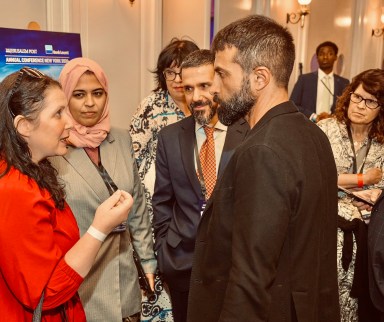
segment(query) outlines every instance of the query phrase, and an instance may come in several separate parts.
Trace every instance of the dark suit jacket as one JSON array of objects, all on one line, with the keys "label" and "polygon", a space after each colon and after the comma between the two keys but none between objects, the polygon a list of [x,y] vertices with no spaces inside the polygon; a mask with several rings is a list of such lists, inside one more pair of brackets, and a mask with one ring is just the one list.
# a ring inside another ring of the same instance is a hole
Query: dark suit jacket
[{"label": "dark suit jacket", "polygon": [[372,211],[370,222],[368,228],[368,257],[369,285],[370,295],[374,305],[381,313],[384,318],[384,191],[382,194],[374,207]]},{"label": "dark suit jacket", "polygon": [[[166,127],[159,132],[158,139],[156,162],[156,176],[155,187],[152,202],[154,215],[153,222],[155,237],[155,248],[157,252],[159,268],[168,284],[174,288],[183,291],[188,290],[197,227],[201,217],[199,202],[202,198],[201,188],[197,176],[194,163],[195,122],[192,116]],[[249,125],[244,119],[228,128],[224,146],[218,170],[219,177],[232,155],[235,148],[245,137],[249,129]]]},{"label": "dark suit jacket", "polygon": [[188,307],[188,322],[244,321],[255,322],[261,321],[278,322],[289,321],[312,322],[339,321],[339,311],[336,249],[337,239],[337,176],[335,162],[328,139],[320,129],[297,111],[297,107],[289,101],[271,109],[252,129],[245,140],[235,151],[215,189],[199,224],[195,247]]},{"label": "dark suit jacket", "polygon": [[[300,75],[295,85],[291,94],[290,99],[296,104],[300,111],[308,117],[310,117],[312,113],[316,113],[317,88],[318,82],[318,71],[301,75]],[[331,112],[334,112],[337,98],[341,95],[344,90],[349,83],[349,80],[338,75],[334,74],[334,89],[333,104],[331,108]]]}]

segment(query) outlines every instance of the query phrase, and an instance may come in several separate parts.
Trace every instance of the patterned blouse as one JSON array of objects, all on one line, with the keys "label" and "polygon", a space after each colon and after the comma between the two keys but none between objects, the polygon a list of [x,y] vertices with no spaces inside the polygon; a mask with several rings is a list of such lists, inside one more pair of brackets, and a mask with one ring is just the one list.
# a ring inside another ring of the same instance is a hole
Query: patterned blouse
[{"label": "patterned blouse", "polygon": [[[328,118],[317,123],[319,127],[323,130],[328,137],[330,141],[336,164],[338,174],[344,174],[349,172],[352,166],[354,155],[348,135],[346,125],[338,122],[335,118]],[[384,172],[384,145],[379,143],[374,139],[373,139],[365,160],[363,171],[364,172],[370,168],[376,167],[382,169]],[[344,197],[339,200],[339,215],[348,220],[352,220],[356,207],[353,206],[349,197]],[[379,183],[371,186],[365,186],[366,189],[376,188],[380,189],[384,187],[384,176]],[[363,147],[368,145],[368,140],[366,139],[363,143]]]},{"label": "patterned blouse", "polygon": [[155,176],[155,163],[157,143],[157,136],[159,131],[164,127],[185,118],[184,114],[178,107],[168,92],[161,90],[157,90],[144,99],[139,106],[131,121],[130,129],[130,133],[132,137],[134,151],[140,177],[145,187],[147,202],[150,212],[152,216],[151,198],[154,190]]},{"label": "patterned blouse", "polygon": [[[356,241],[353,237],[353,249],[352,260],[347,271],[342,268],[342,253],[344,242],[344,232],[338,227],[337,250],[338,273],[339,291],[339,296],[341,312],[341,322],[358,322],[358,316],[357,311],[358,303],[356,298],[349,297],[353,281],[355,268],[356,250]],[[317,122],[318,126],[322,129],[329,138],[336,164],[338,174],[350,173],[353,162],[354,155],[349,138],[346,125],[337,121],[334,117]],[[384,171],[384,145],[379,143],[373,138],[364,163],[363,173],[370,168],[376,167]],[[360,213],[355,206],[352,205],[352,200],[346,196],[341,196],[338,202],[338,215],[351,222],[355,218],[361,219]],[[384,186],[384,176],[379,183],[363,187],[367,189],[376,188],[382,189]],[[368,145],[368,138],[363,143],[364,148]]]}]

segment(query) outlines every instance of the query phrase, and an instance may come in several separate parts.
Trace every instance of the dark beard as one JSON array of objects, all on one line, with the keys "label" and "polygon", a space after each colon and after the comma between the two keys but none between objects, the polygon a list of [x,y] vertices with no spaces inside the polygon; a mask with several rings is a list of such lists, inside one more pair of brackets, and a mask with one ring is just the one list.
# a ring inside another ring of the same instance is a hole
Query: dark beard
[{"label": "dark beard", "polygon": [[[208,124],[216,113],[217,109],[217,105],[212,104],[212,102],[208,100],[204,102],[200,101],[192,102],[190,105],[190,109],[195,120],[199,125],[203,126]],[[193,108],[196,106],[205,106],[205,105],[209,107],[209,113],[206,117],[206,115],[205,111],[197,111]]]},{"label": "dark beard", "polygon": [[246,116],[252,108],[258,99],[252,96],[249,81],[249,77],[245,80],[243,79],[241,90],[234,94],[226,101],[221,100],[215,94],[214,101],[219,103],[218,113],[218,117],[221,123],[228,126],[232,124],[241,118]]}]

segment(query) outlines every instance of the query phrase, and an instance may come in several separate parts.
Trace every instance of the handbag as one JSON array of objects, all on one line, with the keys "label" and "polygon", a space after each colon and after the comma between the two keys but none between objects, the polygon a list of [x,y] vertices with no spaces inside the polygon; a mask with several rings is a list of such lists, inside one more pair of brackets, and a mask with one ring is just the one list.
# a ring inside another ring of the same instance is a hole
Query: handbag
[{"label": "handbag", "polygon": [[39,301],[38,305],[34,311],[33,316],[32,322],[39,322],[41,321],[42,313],[42,308],[44,296],[44,290]]}]

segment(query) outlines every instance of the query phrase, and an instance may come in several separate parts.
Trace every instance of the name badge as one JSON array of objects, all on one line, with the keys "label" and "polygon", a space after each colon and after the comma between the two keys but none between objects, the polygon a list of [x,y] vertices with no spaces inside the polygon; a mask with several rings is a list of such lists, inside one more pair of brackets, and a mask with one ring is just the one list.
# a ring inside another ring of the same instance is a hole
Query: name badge
[{"label": "name badge", "polygon": [[199,202],[200,214],[202,215],[205,209],[206,205],[206,200],[200,199]]}]

